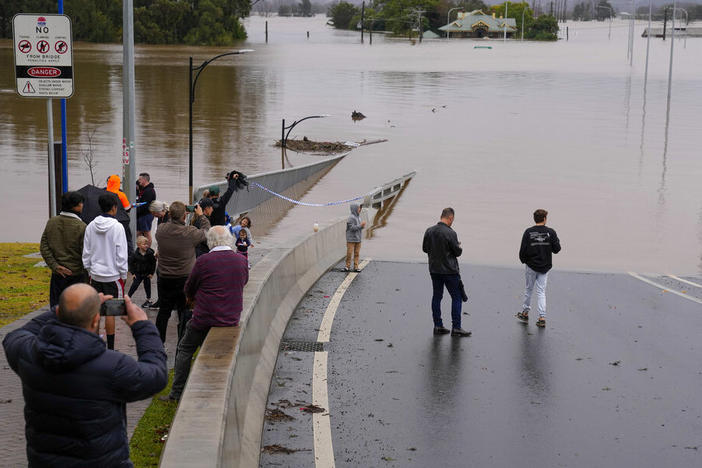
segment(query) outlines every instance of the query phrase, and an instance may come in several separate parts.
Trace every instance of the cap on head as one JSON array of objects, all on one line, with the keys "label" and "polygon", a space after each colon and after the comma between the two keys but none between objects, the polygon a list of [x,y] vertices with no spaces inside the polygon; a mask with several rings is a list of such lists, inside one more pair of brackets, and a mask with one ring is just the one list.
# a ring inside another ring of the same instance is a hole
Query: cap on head
[{"label": "cap on head", "polygon": [[214,185],[209,188],[209,196],[218,196],[220,192],[219,186]]}]

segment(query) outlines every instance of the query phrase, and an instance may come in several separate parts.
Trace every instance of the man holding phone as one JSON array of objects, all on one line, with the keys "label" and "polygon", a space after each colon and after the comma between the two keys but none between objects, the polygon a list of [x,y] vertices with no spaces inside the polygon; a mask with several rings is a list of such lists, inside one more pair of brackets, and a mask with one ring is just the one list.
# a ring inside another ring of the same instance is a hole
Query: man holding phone
[{"label": "man holding phone", "polygon": [[2,342],[10,367],[21,377],[24,395],[28,466],[132,466],[129,457],[129,441],[127,436],[126,403],[145,399],[162,390],[168,382],[166,355],[157,330],[144,311],[131,302],[128,296],[117,304],[127,314],[122,318],[130,328],[136,344],[137,360],[119,352],[106,349],[98,334],[101,303],[112,297],[99,294],[87,284],[76,284],[64,290],[59,299],[58,309],[41,314],[22,327],[8,334]]}]

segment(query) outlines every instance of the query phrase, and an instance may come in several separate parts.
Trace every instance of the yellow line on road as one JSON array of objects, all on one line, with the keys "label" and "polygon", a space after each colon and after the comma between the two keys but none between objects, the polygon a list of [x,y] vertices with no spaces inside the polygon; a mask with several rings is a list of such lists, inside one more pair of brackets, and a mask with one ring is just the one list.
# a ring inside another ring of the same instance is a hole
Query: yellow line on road
[{"label": "yellow line on road", "polygon": [[678,281],[695,287],[702,288],[702,285],[676,276],[671,274],[666,275],[673,279]]},{"label": "yellow line on road", "polygon": [[[328,375],[327,365],[328,361],[328,351],[315,352],[313,368],[312,395],[312,404],[325,409],[324,413],[313,413],[314,456],[316,468],[335,468],[335,462],[332,439],[331,429],[327,379]],[[336,311],[346,291],[358,273],[349,273],[334,294],[324,314],[318,335],[318,342],[329,342],[331,330]],[[359,264],[360,271],[369,263],[370,259],[365,259]]]},{"label": "yellow line on road", "polygon": [[671,289],[666,286],[643,277],[633,272],[628,272],[629,275],[641,281],[661,289],[665,292],[669,292],[702,305],[702,300],[681,292]]}]

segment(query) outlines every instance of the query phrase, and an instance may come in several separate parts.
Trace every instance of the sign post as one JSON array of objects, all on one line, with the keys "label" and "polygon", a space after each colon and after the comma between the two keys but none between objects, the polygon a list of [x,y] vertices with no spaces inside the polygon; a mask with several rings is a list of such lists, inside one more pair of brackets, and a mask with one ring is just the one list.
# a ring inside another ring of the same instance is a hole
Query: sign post
[{"label": "sign post", "polygon": [[56,213],[56,196],[54,160],[52,98],[70,98],[73,93],[73,58],[71,21],[67,16],[52,14],[18,14],[13,17],[14,52],[15,68],[16,90],[21,97],[47,98],[47,110],[49,157],[50,211],[53,217]]}]

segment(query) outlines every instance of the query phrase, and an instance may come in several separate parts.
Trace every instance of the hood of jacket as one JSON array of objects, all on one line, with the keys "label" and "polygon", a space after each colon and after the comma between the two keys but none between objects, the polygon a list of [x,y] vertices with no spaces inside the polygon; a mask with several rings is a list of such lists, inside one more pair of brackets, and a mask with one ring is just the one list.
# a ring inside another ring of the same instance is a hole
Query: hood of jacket
[{"label": "hood of jacket", "polygon": [[56,320],[43,326],[38,334],[35,351],[40,365],[47,370],[53,372],[67,372],[101,355],[106,349],[104,342],[95,334],[84,329],[65,324]]},{"label": "hood of jacket", "polygon": [[117,175],[111,175],[108,179],[107,183],[107,187],[106,189],[111,192],[116,193],[121,190],[120,189],[121,185],[121,180],[119,176]]},{"label": "hood of jacket", "polygon": [[94,224],[96,232],[100,234],[104,234],[108,232],[115,224],[119,224],[119,221],[115,218],[111,216],[105,216],[104,214],[95,218],[91,223]]},{"label": "hood of jacket", "polygon": [[352,215],[357,216],[358,216],[359,213],[358,212],[359,205],[355,203],[351,203],[353,204],[350,204],[350,211]]}]

